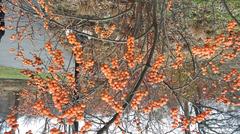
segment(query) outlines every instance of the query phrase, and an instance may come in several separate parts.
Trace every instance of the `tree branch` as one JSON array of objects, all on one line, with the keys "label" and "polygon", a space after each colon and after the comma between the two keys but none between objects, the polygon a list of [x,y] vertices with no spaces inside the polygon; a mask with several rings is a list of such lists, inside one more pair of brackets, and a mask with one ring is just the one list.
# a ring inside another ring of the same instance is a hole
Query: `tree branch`
[{"label": "tree branch", "polygon": [[232,13],[229,8],[225,0],[221,0],[222,3],[226,10],[232,18],[236,21],[239,26],[240,26],[240,23],[237,19]]},{"label": "tree branch", "polygon": [[[123,109],[125,109],[132,100],[135,93],[138,89],[147,71],[150,66],[150,65],[154,52],[158,37],[157,38],[158,33],[158,29],[156,13],[157,12],[156,10],[157,4],[157,0],[153,0],[154,4],[153,5],[153,20],[154,34],[154,38],[153,45],[150,51],[150,53],[144,68],[140,75],[140,76],[132,90],[126,100],[126,101],[123,106]],[[108,129],[110,125],[114,122],[119,115],[119,113],[115,113],[111,120],[110,120],[99,130],[98,130],[97,134],[101,134]]]}]

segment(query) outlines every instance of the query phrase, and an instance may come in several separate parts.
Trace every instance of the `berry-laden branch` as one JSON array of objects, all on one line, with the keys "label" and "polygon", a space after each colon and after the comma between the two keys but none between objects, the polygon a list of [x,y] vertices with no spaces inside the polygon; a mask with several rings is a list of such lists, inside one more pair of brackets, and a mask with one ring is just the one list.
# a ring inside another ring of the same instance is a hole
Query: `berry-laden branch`
[{"label": "berry-laden branch", "polygon": [[[138,89],[146,73],[150,66],[151,60],[152,60],[155,48],[158,38],[158,27],[156,15],[157,0],[153,0],[153,20],[154,34],[154,38],[152,47],[146,63],[144,68],[139,77],[139,78],[133,88],[126,100],[126,101],[123,105],[123,110],[129,105],[132,100],[135,94],[135,93]],[[102,128],[98,130],[97,134],[101,134],[108,129],[113,122],[119,117],[119,113],[115,113],[111,120],[108,121]]]}]

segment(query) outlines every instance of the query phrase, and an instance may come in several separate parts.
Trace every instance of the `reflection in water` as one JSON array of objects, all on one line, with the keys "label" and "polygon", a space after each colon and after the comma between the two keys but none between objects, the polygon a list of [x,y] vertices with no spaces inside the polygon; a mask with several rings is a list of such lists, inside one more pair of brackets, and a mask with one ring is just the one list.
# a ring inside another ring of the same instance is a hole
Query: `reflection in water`
[{"label": "reflection in water", "polygon": [[[207,127],[203,124],[200,123],[199,126],[193,125],[192,124],[191,128],[202,127],[203,130],[211,128],[217,129],[217,130],[222,132],[226,131],[226,134],[233,131],[238,130],[240,123],[239,121],[240,117],[240,109],[235,107],[219,104],[214,101],[210,100],[206,100],[202,103],[205,107],[210,106],[217,110],[213,111],[211,116],[209,116],[205,122]],[[19,108],[22,103],[21,98],[19,98],[19,89],[28,88],[25,80],[13,80],[1,79],[0,82],[0,134],[4,132],[11,130],[6,124],[5,120],[8,113],[10,112],[9,107]],[[64,131],[71,134],[73,130],[73,126],[67,125],[63,122],[64,123],[59,124],[56,118],[50,119],[41,116],[25,115],[18,114],[17,117],[18,118],[17,122],[19,123],[19,127],[16,133],[24,134],[30,130],[34,134],[38,134],[49,133],[50,129],[55,127],[60,128],[60,130]],[[170,127],[172,122],[168,107],[165,107],[156,111],[151,114],[151,120],[145,120],[148,116],[143,114],[140,116],[139,114],[139,121],[147,126],[150,124],[155,126],[155,132],[166,132],[171,131]],[[110,119],[108,116],[102,117],[102,115],[94,115],[92,116],[87,116],[88,119],[96,122],[100,121],[95,116],[101,116],[102,120],[106,121]],[[131,125],[131,122],[125,122],[129,130],[132,130],[133,133],[137,130]],[[193,105],[189,104],[188,106],[192,113],[196,112]],[[133,120],[131,115],[134,115],[134,112],[129,112],[129,120]],[[84,125],[84,121],[79,121],[79,129]],[[181,129],[177,129],[175,132],[180,133],[178,134],[184,133]],[[116,126],[112,125],[108,130],[114,130]],[[93,125],[93,129],[97,129],[97,127]]]},{"label": "reflection in water", "polygon": [[[19,94],[20,90],[24,88],[29,88],[29,86],[27,86],[27,82],[26,80],[12,79],[0,79],[0,134],[2,134],[2,133],[10,130],[10,129],[7,125],[5,120],[6,120],[7,115],[11,112],[11,109],[18,109],[22,102],[20,97]],[[43,132],[44,125],[45,123],[45,119],[42,117],[26,115],[17,114],[17,121],[19,124],[19,131],[20,133],[24,133],[32,129],[34,133],[35,134],[39,133],[40,134]]]},{"label": "reflection in water", "polygon": [[16,101],[16,93],[13,91],[0,91],[0,97],[1,95],[0,100],[0,117],[1,119],[5,119],[7,114],[8,114],[10,110],[9,111],[9,107],[13,107],[15,105]]}]

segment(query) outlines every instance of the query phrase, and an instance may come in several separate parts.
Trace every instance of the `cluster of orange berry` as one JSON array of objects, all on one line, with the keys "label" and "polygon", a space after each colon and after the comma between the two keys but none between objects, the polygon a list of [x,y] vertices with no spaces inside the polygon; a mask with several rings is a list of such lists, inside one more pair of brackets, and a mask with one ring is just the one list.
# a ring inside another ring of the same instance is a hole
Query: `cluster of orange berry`
[{"label": "cluster of orange berry", "polygon": [[235,20],[231,20],[231,22],[230,20],[227,26],[227,28],[229,32],[235,30],[233,29],[237,26],[237,22]]},{"label": "cluster of orange berry", "polygon": [[226,97],[227,90],[226,89],[222,91],[221,94],[216,100],[218,103],[230,104],[229,98],[228,100]]},{"label": "cluster of orange berry", "polygon": [[83,66],[83,70],[87,71],[88,70],[92,69],[94,65],[94,61],[92,60],[88,60],[84,62]]},{"label": "cluster of orange berry", "polygon": [[95,87],[95,81],[91,80],[88,80],[87,82],[87,86],[88,88],[92,88]]},{"label": "cluster of orange berry", "polygon": [[22,63],[25,65],[32,66],[32,62],[33,64],[32,60],[24,58],[23,59]]},{"label": "cluster of orange berry", "polygon": [[142,63],[144,56],[141,54],[139,54],[136,56],[135,63],[140,64]]},{"label": "cluster of orange berry", "polygon": [[225,35],[223,34],[217,34],[219,35],[215,36],[214,41],[214,45],[215,43],[217,47],[221,47],[221,46],[225,39]]},{"label": "cluster of orange berry", "polygon": [[128,78],[130,77],[129,73],[127,71],[123,71],[115,70],[111,69],[107,64],[103,64],[105,65],[102,65],[101,70],[105,76],[107,78],[110,85],[114,90],[123,90],[126,86],[128,82]]},{"label": "cluster of orange berry", "polygon": [[[237,54],[235,53],[227,53],[229,54],[224,54],[223,56],[223,60],[226,59],[231,60],[237,57]],[[221,63],[223,63],[222,61]]]},{"label": "cluster of orange berry", "polygon": [[68,103],[69,102],[68,93],[64,91],[63,90],[56,80],[49,80],[47,85],[49,90],[49,93],[52,94],[52,99],[54,103],[54,106],[60,111],[62,111],[62,106]]},{"label": "cluster of orange berry", "polygon": [[176,59],[175,63],[172,64],[172,66],[174,69],[178,69],[178,68],[182,67],[184,59],[184,55],[181,51],[182,47],[180,44],[177,44],[176,49]]},{"label": "cluster of orange berry", "polygon": [[[233,68],[235,69],[232,69],[232,71],[224,77],[224,81],[225,81],[227,82],[232,81],[231,88],[232,86],[232,91],[231,91],[232,93],[237,92],[239,91],[240,85],[240,75],[237,70],[238,69]],[[221,96],[222,103],[223,102],[229,102],[226,100],[228,100],[225,96]]]},{"label": "cluster of orange berry", "polygon": [[[48,15],[49,16],[53,15],[52,14],[51,10],[49,8],[48,4],[45,3],[45,0],[38,0],[38,2],[40,5]],[[48,30],[49,26],[47,21],[45,19],[44,24],[45,25],[43,25],[46,30]]]},{"label": "cluster of orange berry", "polygon": [[11,129],[15,131],[19,126],[18,122],[17,124],[17,119],[15,114],[13,113],[9,113],[7,116],[6,121],[9,127],[11,127]]},{"label": "cluster of orange berry", "polygon": [[40,100],[36,101],[33,107],[35,109],[39,111],[42,111],[40,110],[44,109],[45,105],[44,107],[44,103],[43,100]]},{"label": "cluster of orange berry", "polygon": [[196,116],[195,117],[191,117],[191,119],[190,119],[192,124],[196,124],[197,122],[201,122],[205,120],[207,117],[208,116],[211,114],[212,110],[210,109],[208,109],[202,112]]},{"label": "cluster of orange berry", "polygon": [[236,78],[233,82],[233,85],[232,86],[234,90],[239,90],[240,86],[240,74],[238,74]]},{"label": "cluster of orange berry", "polygon": [[45,48],[49,54],[53,57],[52,60],[53,60],[52,63],[53,63],[57,66],[56,67],[52,66],[49,66],[48,70],[50,71],[48,72],[55,72],[55,70],[60,70],[64,65],[64,60],[62,52],[63,53],[60,49],[53,50],[53,48],[51,42],[47,42],[45,45]]},{"label": "cluster of orange berry", "polygon": [[148,113],[154,110],[158,109],[167,104],[168,100],[168,98],[166,97],[165,97],[161,98],[161,99],[150,102],[147,107],[143,108],[143,112]]},{"label": "cluster of orange berry", "polygon": [[49,41],[47,42],[46,42],[44,47],[47,51],[47,52],[51,54],[53,49],[52,45],[50,41]]},{"label": "cluster of orange berry", "polygon": [[[235,101],[231,101],[231,100],[227,98],[227,94],[228,92],[226,88],[225,90],[223,90],[220,96],[216,99],[218,101],[216,102],[227,104],[227,105],[240,106],[240,105],[239,101],[233,102]],[[233,92],[238,92],[238,90],[236,89],[234,89],[229,92],[235,93]],[[239,99],[239,97],[233,96],[232,99]]]},{"label": "cluster of orange berry", "polygon": [[123,110],[121,105],[117,102],[115,101],[113,97],[108,94],[107,92],[103,92],[101,96],[101,99],[111,106],[117,113],[122,113],[122,109]]},{"label": "cluster of orange berry", "polygon": [[211,69],[214,74],[215,74],[219,73],[219,69],[216,65],[211,62],[208,63],[211,65]]},{"label": "cluster of orange berry", "polygon": [[37,87],[39,91],[48,92],[48,91],[45,86],[47,82],[46,81],[45,79],[37,77],[35,77],[33,78],[28,81],[29,85],[31,85]]},{"label": "cluster of orange berry", "polygon": [[50,130],[50,134],[63,134],[65,133],[60,131],[60,130],[56,128],[53,128]]},{"label": "cluster of orange berry", "polygon": [[73,45],[74,45],[72,48],[73,54],[74,52],[76,62],[80,64],[84,63],[83,62],[83,50],[81,45],[80,42],[78,42],[76,37],[75,34],[71,33],[68,35],[67,36],[68,42]]},{"label": "cluster of orange berry", "polygon": [[34,60],[33,65],[41,65],[43,63],[41,59],[41,58],[36,55],[34,55]]},{"label": "cluster of orange berry", "polygon": [[113,69],[118,69],[119,67],[119,61],[118,60],[114,58],[114,59],[111,60],[111,64]]},{"label": "cluster of orange berry", "polygon": [[38,2],[43,9],[44,7],[45,12],[49,14],[47,15],[51,15],[52,13],[49,8],[48,4],[46,4],[45,0],[38,0]]},{"label": "cluster of orange berry", "polygon": [[239,36],[236,38],[239,40],[235,41],[236,46],[235,49],[238,53],[240,50],[240,31],[238,34]]},{"label": "cluster of orange berry", "polygon": [[188,130],[189,130],[190,120],[187,118],[183,116],[180,117],[182,126],[181,127],[183,131]]},{"label": "cluster of orange berry", "polygon": [[224,41],[223,44],[222,43],[224,49],[231,49],[229,48],[237,49],[235,48],[239,47],[238,45],[239,39],[238,41],[239,35],[238,36],[239,33],[232,32],[234,33],[227,35],[229,36],[226,36]]},{"label": "cluster of orange berry", "polygon": [[72,73],[68,73],[65,75],[68,82],[68,85],[73,88],[75,88],[76,83],[75,82],[75,78],[73,74]]},{"label": "cluster of orange berry", "polygon": [[59,68],[55,68],[53,64],[52,64],[48,66],[48,72],[54,74],[59,70],[57,69],[61,69]]},{"label": "cluster of orange berry", "polygon": [[158,70],[163,64],[165,60],[165,59],[164,55],[159,55],[156,60],[154,64],[152,66],[152,70]]},{"label": "cluster of orange berry", "polygon": [[234,44],[236,38],[237,40],[237,36],[233,35],[235,34],[231,34],[227,36],[226,36],[224,41],[223,44],[223,48],[226,49],[234,48],[235,47]]},{"label": "cluster of orange berry", "polygon": [[95,27],[95,28],[96,35],[97,33],[99,37],[100,35],[100,38],[107,38],[111,36],[113,32],[116,28],[116,25],[114,24],[110,24],[110,27],[109,25],[108,30],[106,30],[98,25]]},{"label": "cluster of orange berry", "polygon": [[24,69],[20,71],[20,73],[26,76],[30,77],[35,73],[33,71]]},{"label": "cluster of orange berry", "polygon": [[77,104],[70,108],[65,111],[64,112],[61,116],[58,117],[62,119],[65,118],[67,119],[67,123],[69,124],[73,124],[74,120],[77,119],[75,120],[79,121],[84,119],[84,111],[86,107],[86,105],[82,104]]},{"label": "cluster of orange berry", "polygon": [[198,56],[201,58],[205,59],[209,59],[210,58],[215,54],[216,50],[217,47],[215,45],[211,45],[211,47],[209,44],[205,44],[203,47],[199,47],[197,46],[192,48],[193,55]]},{"label": "cluster of orange berry", "polygon": [[134,59],[134,45],[135,45],[134,41],[134,37],[130,36],[129,36],[127,40],[127,50],[124,56],[124,57],[127,62],[129,67],[132,68],[135,66]]},{"label": "cluster of orange berry", "polygon": [[37,110],[38,113],[48,117],[51,118],[55,117],[54,116],[49,109],[44,106],[44,104],[43,100],[40,100],[36,101],[33,107],[33,108]]},{"label": "cluster of orange berry", "polygon": [[170,112],[171,116],[172,120],[173,118],[172,126],[173,128],[177,128],[179,125],[178,115],[179,109],[177,108],[171,108]]},{"label": "cluster of orange berry", "polygon": [[89,120],[87,123],[86,121],[84,125],[80,130],[80,134],[84,134],[91,128],[92,124]]},{"label": "cluster of orange berry", "polygon": [[165,79],[165,76],[162,74],[158,74],[158,73],[154,71],[150,71],[148,74],[148,75],[147,79],[148,77],[148,82],[151,84],[155,84],[161,82]]},{"label": "cluster of orange berry", "polygon": [[79,43],[77,40],[76,36],[74,35],[76,34],[71,33],[67,35],[67,39],[70,44],[74,45],[78,45]]},{"label": "cluster of orange berry", "polygon": [[49,29],[49,25],[48,21],[45,20],[43,23],[43,27],[47,30]]},{"label": "cluster of orange berry", "polygon": [[58,64],[56,65],[61,67],[65,65],[64,64],[63,52],[61,50],[57,49],[55,50],[54,50],[52,54],[53,58],[52,57],[53,63],[54,63]]},{"label": "cluster of orange berry", "polygon": [[189,130],[189,125],[192,124],[196,124],[197,122],[201,122],[203,121],[211,114],[212,110],[209,109],[205,110],[205,111],[201,113],[196,116],[191,116],[190,119],[187,118],[182,115],[181,118],[181,119],[182,127],[181,125],[182,130]]},{"label": "cluster of orange berry", "polygon": [[155,84],[160,82],[164,80],[165,78],[165,76],[161,74],[158,74],[158,71],[163,64],[165,60],[164,55],[159,55],[156,60],[154,64],[153,64],[151,69],[147,76],[147,79],[150,84]]},{"label": "cluster of orange berry", "polygon": [[131,103],[131,107],[135,110],[137,110],[137,106],[139,105],[141,100],[142,100],[143,97],[148,95],[148,91],[144,90],[142,91],[138,91],[135,95],[135,96],[132,101]]},{"label": "cluster of orange berry", "polygon": [[76,63],[81,64],[83,64],[83,53],[82,46],[80,45],[76,45],[72,47],[73,55],[74,53],[75,57]]},{"label": "cluster of orange berry", "polygon": [[236,76],[238,72],[236,68],[233,68],[230,73],[225,76],[224,77],[224,81],[228,82],[232,80],[231,79],[235,74]]},{"label": "cluster of orange berry", "polygon": [[22,62],[24,65],[31,66],[35,67],[42,64],[43,63],[40,57],[39,57],[35,55],[34,54],[34,58],[33,56],[34,60],[32,60],[25,58],[22,54],[21,59],[22,57]]}]

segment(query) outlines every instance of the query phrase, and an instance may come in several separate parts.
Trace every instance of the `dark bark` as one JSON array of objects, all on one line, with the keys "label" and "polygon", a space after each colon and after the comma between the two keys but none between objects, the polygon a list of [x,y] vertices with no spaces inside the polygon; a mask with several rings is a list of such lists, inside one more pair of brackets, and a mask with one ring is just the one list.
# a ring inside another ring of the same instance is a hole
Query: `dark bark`
[{"label": "dark bark", "polygon": [[[5,14],[1,9],[0,14],[0,27],[4,27],[5,25],[4,18]],[[5,33],[5,30],[0,30],[0,42]],[[2,0],[0,2],[0,9],[4,8],[2,6]]]},{"label": "dark bark", "polygon": [[[79,73],[78,69],[80,66],[80,64],[75,61],[75,77],[76,89],[77,89],[75,93],[74,92],[74,96],[76,96],[76,98],[74,99],[78,100],[79,98],[78,97],[78,93],[76,92],[78,92],[80,88],[79,89],[79,84],[78,79],[80,71]],[[79,130],[78,131],[79,126],[79,122],[78,121],[74,121],[73,128],[73,132],[78,132]]]}]

